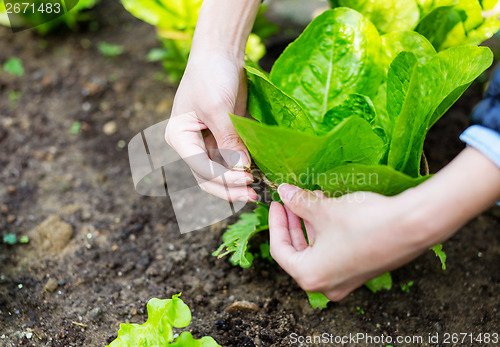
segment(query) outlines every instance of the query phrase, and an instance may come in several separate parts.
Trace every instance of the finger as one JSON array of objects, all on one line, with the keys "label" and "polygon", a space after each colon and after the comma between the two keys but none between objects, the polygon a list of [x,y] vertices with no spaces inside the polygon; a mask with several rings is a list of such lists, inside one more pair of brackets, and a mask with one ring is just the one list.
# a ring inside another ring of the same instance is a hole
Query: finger
[{"label": "finger", "polygon": [[[207,118],[207,124],[213,133],[218,145],[218,148],[222,150],[230,150],[229,154],[222,151],[222,155],[229,166],[233,167],[235,166],[240,168],[245,167],[250,167],[251,163],[250,156],[246,147],[231,121],[229,114],[232,113],[238,116],[245,116],[247,107],[247,95],[246,72],[244,69],[240,69],[238,90],[234,104],[228,104],[228,107],[218,110],[220,117],[215,116]],[[230,153],[233,151],[239,154]]]},{"label": "finger", "polygon": [[170,146],[174,149],[193,171],[206,180],[213,180],[217,183],[230,186],[247,185],[253,181],[251,174],[246,172],[229,170],[223,166],[211,160],[208,155],[201,131],[208,128],[198,118],[193,112],[172,117],[169,121],[166,131],[165,137]]},{"label": "finger", "polygon": [[206,150],[207,148],[207,153],[210,159],[224,166],[226,165],[226,164],[219,150],[218,151],[217,143],[213,135],[209,130],[206,130],[202,132],[205,144]]},{"label": "finger", "polygon": [[312,192],[319,198],[322,199],[324,199],[328,197],[320,190],[316,190]]},{"label": "finger", "polygon": [[316,233],[312,225],[308,221],[304,220],[304,224],[306,231],[309,244],[311,247],[315,244],[316,238]]},{"label": "finger", "polygon": [[245,185],[237,187],[220,184],[212,180],[208,181],[193,172],[193,174],[202,190],[215,196],[228,201],[235,202],[256,202],[258,197],[256,192],[251,188]]},{"label": "finger", "polygon": [[273,258],[283,269],[293,277],[296,272],[297,274],[297,266],[298,262],[296,260],[300,253],[295,248],[292,243],[291,236],[288,227],[288,221],[285,209],[279,202],[273,202],[270,208],[269,219],[270,241],[270,251]]},{"label": "finger", "polygon": [[245,116],[247,108],[248,91],[247,84],[247,76],[246,71],[245,69],[241,69],[240,75],[240,81],[238,93],[235,106],[235,115],[243,117]]},{"label": "finger", "polygon": [[314,218],[315,215],[318,211],[319,203],[321,200],[314,193],[289,184],[281,184],[278,188],[278,192],[283,203],[294,213],[298,216],[304,219],[309,221]]},{"label": "finger", "polygon": [[302,226],[302,222],[300,218],[292,212],[289,208],[285,206],[285,210],[287,215],[288,227],[292,243],[292,244],[297,251],[301,251],[308,247],[308,245],[304,233]]},{"label": "finger", "polygon": [[330,301],[335,302],[339,302],[349,295],[356,287],[349,290],[343,289],[337,289],[329,291],[327,291],[323,293]]},{"label": "finger", "polygon": [[211,130],[216,140],[218,147],[221,151],[221,153],[228,165],[232,167],[250,167],[251,162],[250,160],[250,156],[246,147],[233,125],[228,115],[231,111],[224,114],[224,117],[218,117],[216,124],[209,124]]}]

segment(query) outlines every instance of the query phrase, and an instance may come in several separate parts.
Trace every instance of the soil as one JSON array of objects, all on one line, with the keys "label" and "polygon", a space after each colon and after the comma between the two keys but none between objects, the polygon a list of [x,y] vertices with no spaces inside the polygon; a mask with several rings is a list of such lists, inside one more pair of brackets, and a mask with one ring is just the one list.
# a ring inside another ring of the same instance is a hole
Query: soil
[{"label": "soil", "polygon": [[[104,346],[116,337],[120,322],[144,323],[146,303],[152,297],[167,298],[178,292],[193,311],[193,319],[188,329],[197,337],[209,335],[225,346],[285,346],[292,342],[291,335],[367,333],[373,335],[422,335],[452,333],[499,333],[500,251],[500,207],[493,207],[464,227],[444,245],[448,258],[446,271],[442,270],[438,259],[430,251],[393,273],[393,290],[373,294],[362,287],[339,303],[332,303],[322,312],[311,309],[303,291],[276,265],[257,258],[252,268],[243,270],[210,255],[220,243],[224,228],[232,219],[202,231],[180,235],[169,199],[141,197],[134,191],[125,144],[140,131],[168,117],[176,87],[166,81],[160,65],[146,62],[146,53],[158,45],[153,28],[127,14],[117,1],[108,1],[95,9],[98,31],[93,25],[54,36],[40,37],[29,30],[14,34],[5,28],[0,28],[0,63],[15,55],[22,59],[26,72],[21,78],[0,73],[0,236],[10,233],[30,236],[30,244],[0,245],[0,346]],[[483,83],[477,82],[432,130],[426,145],[426,152],[433,173],[445,165],[465,146],[457,138],[466,127],[472,107],[480,100]],[[123,45],[126,53],[116,58],[105,58],[96,47],[100,41]],[[258,312],[224,311],[234,302],[243,300],[256,304]],[[70,130],[76,121],[80,122],[79,134],[72,134]],[[400,285],[414,281],[409,292],[401,291]],[[21,92],[18,99],[9,98],[9,91]]]}]

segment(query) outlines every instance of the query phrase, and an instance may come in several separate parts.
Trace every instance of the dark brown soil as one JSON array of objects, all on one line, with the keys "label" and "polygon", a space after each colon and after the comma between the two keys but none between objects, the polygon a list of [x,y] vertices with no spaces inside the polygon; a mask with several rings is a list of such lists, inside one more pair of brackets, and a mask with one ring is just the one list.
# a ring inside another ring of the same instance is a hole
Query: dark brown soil
[{"label": "dark brown soil", "polygon": [[[431,251],[393,273],[395,285],[392,291],[373,294],[363,287],[341,301],[320,312],[312,310],[303,291],[276,265],[257,259],[254,268],[243,270],[211,256],[221,241],[223,227],[180,235],[168,199],[141,198],[133,189],[126,148],[120,148],[140,131],[168,117],[176,87],[161,79],[162,66],[145,62],[145,54],[157,45],[154,29],[128,15],[116,1],[107,1],[95,10],[100,26],[96,32],[84,28],[78,32],[40,38],[30,31],[13,34],[5,28],[0,28],[0,63],[14,55],[22,59],[26,72],[22,78],[0,73],[0,236],[11,233],[32,235],[30,244],[9,246],[0,242],[0,346],[104,346],[115,338],[120,322],[144,323],[146,302],[152,297],[167,298],[178,292],[193,311],[193,319],[189,328],[196,337],[211,335],[223,346],[283,346],[291,343],[290,334],[309,335],[328,333],[339,335],[362,332],[374,335],[422,335],[427,341],[428,333],[500,333],[499,293],[500,289],[500,207],[494,207],[471,222],[444,245],[448,258],[447,271],[442,271],[438,260]],[[467,125],[471,108],[480,98],[482,85],[477,82],[432,131],[425,148],[433,172],[448,162],[464,147],[457,137]],[[59,227],[64,235],[38,239],[32,230],[52,215],[60,216]],[[97,50],[100,41],[124,45],[125,53],[117,58],[105,58]],[[254,303],[260,308],[257,313],[228,313],[223,310],[239,299]],[[102,127],[109,121],[116,121],[117,132],[106,136]],[[81,122],[81,131],[76,136],[69,131],[75,121]],[[9,100],[9,91],[22,92],[18,101]],[[414,280],[409,293],[400,290],[400,285]]]}]

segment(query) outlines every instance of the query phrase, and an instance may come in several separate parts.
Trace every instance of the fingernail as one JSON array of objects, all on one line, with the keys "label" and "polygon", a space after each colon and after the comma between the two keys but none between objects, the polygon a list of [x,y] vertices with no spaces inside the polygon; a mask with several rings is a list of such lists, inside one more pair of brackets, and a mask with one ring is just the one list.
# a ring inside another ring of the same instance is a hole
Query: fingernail
[{"label": "fingernail", "polygon": [[319,198],[322,199],[326,198],[326,197],[323,192],[319,190],[316,190],[312,192]]},{"label": "fingernail", "polygon": [[283,202],[289,202],[300,188],[286,183],[284,183],[278,186],[278,192]]},{"label": "fingernail", "polygon": [[231,155],[231,161],[230,165],[233,166],[244,167],[249,165],[248,157],[247,157],[246,153],[242,151],[239,151],[232,154]]},{"label": "fingernail", "polygon": [[253,178],[251,178],[247,176],[245,176],[245,177],[238,180],[234,182],[235,184],[240,185],[240,184],[243,185],[248,185],[248,184],[253,182]]},{"label": "fingernail", "polygon": [[237,201],[242,202],[256,202],[256,199],[249,196],[242,196],[237,199]]}]

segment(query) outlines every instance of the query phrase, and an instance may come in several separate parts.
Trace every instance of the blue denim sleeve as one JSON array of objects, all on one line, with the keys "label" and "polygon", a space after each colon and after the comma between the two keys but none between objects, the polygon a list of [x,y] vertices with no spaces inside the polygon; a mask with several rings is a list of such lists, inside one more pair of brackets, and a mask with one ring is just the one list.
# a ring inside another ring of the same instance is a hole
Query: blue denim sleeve
[{"label": "blue denim sleeve", "polygon": [[[473,125],[461,134],[460,139],[464,142],[478,150],[488,158],[500,168],[500,133],[486,127],[478,125]],[[500,206],[500,201],[498,201],[496,205]]]},{"label": "blue denim sleeve", "polygon": [[489,128],[479,125],[473,125],[461,134],[460,139],[464,142],[480,151],[494,163],[500,168],[500,134],[493,130]]}]

